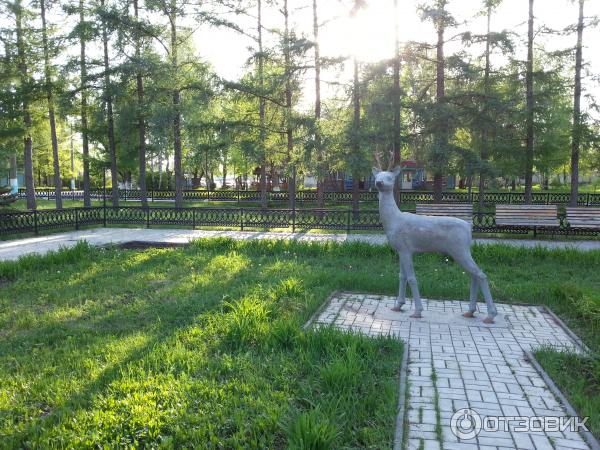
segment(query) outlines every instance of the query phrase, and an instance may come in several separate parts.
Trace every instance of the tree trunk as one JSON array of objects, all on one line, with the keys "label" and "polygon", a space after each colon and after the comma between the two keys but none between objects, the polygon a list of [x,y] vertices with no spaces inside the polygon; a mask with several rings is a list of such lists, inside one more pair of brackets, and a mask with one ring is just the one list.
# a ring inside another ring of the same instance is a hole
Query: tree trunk
[{"label": "tree trunk", "polygon": [[[480,155],[482,163],[488,159],[488,111],[490,75],[490,42],[491,38],[490,33],[491,24],[492,6],[488,3],[487,16],[487,32],[486,37],[485,60],[484,78],[483,83],[484,98],[482,135],[481,138],[482,143]],[[482,214],[484,207],[485,175],[485,166],[483,166],[480,171],[478,195],[478,211]]]},{"label": "tree trunk", "polygon": [[171,0],[170,22],[171,28],[171,62],[174,87],[172,91],[172,96],[174,117],[173,122],[174,144],[175,199],[176,208],[181,208],[183,205],[183,182],[182,159],[181,124],[181,96],[179,87],[178,72],[178,57],[177,28],[176,20],[177,18],[177,0]]},{"label": "tree trunk", "polygon": [[[104,73],[105,97],[107,116],[107,126],[109,149],[111,180],[112,185],[111,189],[112,197],[112,203],[115,208],[119,205],[118,176],[116,154],[116,148],[114,128],[114,120],[111,88],[110,71],[108,47],[108,37],[106,24],[103,20],[102,29],[102,33],[104,60]],[[105,4],[105,0],[100,0],[101,7],[104,8]]]},{"label": "tree trunk", "polygon": [[317,165],[316,175],[317,177],[317,205],[320,209],[324,207],[324,191],[325,167],[323,167],[323,158],[322,139],[320,126],[322,109],[321,100],[321,64],[319,34],[318,9],[317,0],[313,0],[313,28],[314,50],[315,78],[315,145]]},{"label": "tree trunk", "polygon": [[527,66],[526,71],[526,97],[527,107],[526,130],[526,155],[525,178],[525,204],[532,204],[532,183],[533,171],[534,149],[534,104],[533,81],[533,47],[534,31],[533,27],[534,21],[534,17],[533,10],[534,0],[529,0],[528,38]]},{"label": "tree trunk", "polygon": [[571,158],[571,173],[570,206],[577,206],[578,194],[579,166],[579,158],[581,135],[581,93],[582,49],[582,43],[584,23],[584,0],[579,0],[579,16],[577,30],[577,44],[576,51],[575,74],[573,120]]},{"label": "tree trunk", "polygon": [[[84,201],[84,207],[91,207],[90,188],[89,161],[88,119],[87,121],[87,78],[86,55],[86,41],[82,29],[80,37],[80,79],[81,97],[81,130],[82,140],[83,162],[83,179]],[[79,0],[80,26],[84,25],[84,0]]]},{"label": "tree trunk", "polygon": [[[24,140],[24,172],[26,188],[27,204],[28,209],[35,210],[36,206],[35,190],[33,172],[32,143],[31,133],[32,125],[32,120],[29,108],[29,98],[26,93],[22,98],[23,120],[25,129]],[[26,87],[30,82],[26,60],[22,24],[23,8],[20,0],[16,0],[15,5],[16,31],[18,58],[21,86]]]},{"label": "tree trunk", "polygon": [[139,170],[138,185],[140,192],[140,197],[141,205],[144,209],[148,207],[146,179],[146,127],[144,115],[144,86],[142,74],[140,66],[141,62],[141,39],[142,33],[139,21],[139,11],[138,0],[133,0],[134,12],[136,23],[135,49],[137,62],[136,79],[136,85],[138,104],[138,120],[139,156]]},{"label": "tree trunk", "polygon": [[[401,117],[400,104],[400,50],[399,33],[398,10],[398,0],[394,0],[394,25],[395,53],[393,63],[393,96],[392,100],[394,121],[393,128],[393,167],[397,166],[401,164],[400,121]],[[402,185],[402,174],[395,179],[395,196],[398,202],[400,198],[400,192]]]},{"label": "tree trunk", "polygon": [[286,122],[287,152],[291,167],[291,175],[288,184],[289,207],[295,215],[296,203],[296,166],[293,153],[294,148],[292,120],[292,81],[291,54],[289,28],[289,21],[288,0],[284,0],[284,6],[283,11],[285,22],[284,38],[285,44],[284,46],[285,76]]},{"label": "tree trunk", "polygon": [[356,55],[354,58],[354,71],[353,94],[353,107],[354,111],[353,132],[352,146],[353,158],[355,162],[352,177],[352,208],[354,217],[358,217],[359,211],[360,188],[359,185],[359,175],[356,169],[356,162],[360,157],[360,121],[361,117],[360,112],[360,98],[359,75],[359,67]]},{"label": "tree trunk", "polygon": [[53,92],[50,69],[50,61],[46,17],[46,0],[40,0],[40,10],[42,26],[42,40],[44,63],[45,88],[47,101],[53,159],[53,164],[55,191],[55,199],[56,209],[62,209],[62,183],[60,171],[56,125]]},{"label": "tree trunk", "polygon": [[223,174],[223,178],[222,187],[223,189],[227,188],[227,184],[226,180],[227,174],[227,153],[225,150],[223,153],[223,162],[222,166],[223,168],[222,170]]},{"label": "tree trunk", "polygon": [[258,0],[258,20],[257,24],[258,32],[258,44],[259,48],[258,63],[258,70],[259,88],[261,92],[259,99],[259,134],[260,156],[260,200],[262,209],[266,209],[268,205],[267,191],[266,160],[266,141],[265,118],[264,80],[264,59],[263,46],[262,23],[262,0]]},{"label": "tree trunk", "polygon": [[18,187],[17,164],[17,154],[13,152],[10,156],[9,165],[9,184],[11,188],[11,193],[18,193],[19,185]]},{"label": "tree trunk", "polygon": [[158,181],[158,189],[161,190],[162,188],[162,180],[163,176],[162,163],[162,155],[159,154],[158,157],[158,170],[159,174]]},{"label": "tree trunk", "polygon": [[[437,33],[438,37],[437,44],[436,77],[436,98],[438,119],[437,122],[438,129],[436,139],[436,146],[434,156],[434,202],[442,202],[443,178],[442,166],[443,162],[443,154],[446,150],[448,137],[447,120],[445,116],[445,112],[440,109],[445,102],[445,68],[444,43],[445,23],[441,13],[437,23]],[[443,8],[444,4],[440,3],[439,7]]]},{"label": "tree trunk", "polygon": [[75,162],[74,149],[73,128],[71,125],[70,130],[70,164],[71,174],[70,187],[71,191],[76,189],[75,170]]}]

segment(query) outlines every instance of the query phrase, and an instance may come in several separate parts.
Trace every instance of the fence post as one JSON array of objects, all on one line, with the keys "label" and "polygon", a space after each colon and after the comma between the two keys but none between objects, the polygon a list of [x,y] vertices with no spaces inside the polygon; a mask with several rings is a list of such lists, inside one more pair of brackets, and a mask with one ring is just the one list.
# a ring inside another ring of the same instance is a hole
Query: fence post
[{"label": "fence post", "polygon": [[194,231],[196,227],[196,216],[195,218],[196,212],[195,214],[196,208],[193,208],[192,211],[192,227]]},{"label": "fence post", "polygon": [[586,196],[586,206],[590,206],[590,194],[589,192]]},{"label": "fence post", "polygon": [[546,205],[550,205],[550,192],[547,192],[546,199]]},{"label": "fence post", "polygon": [[347,233],[349,234],[351,230],[351,218],[352,214],[351,210],[347,210]]},{"label": "fence post", "polygon": [[147,228],[150,228],[150,207],[147,207],[146,210],[146,216]]},{"label": "fence post", "polygon": [[237,201],[239,205],[240,202],[240,192],[241,191],[237,190]]},{"label": "fence post", "polygon": [[244,229],[244,220],[243,222],[244,215],[243,217],[244,212],[243,208],[239,208],[240,216],[240,231],[243,231]]},{"label": "fence post", "polygon": [[75,226],[76,230],[79,230],[78,209],[79,208],[75,208]]},{"label": "fence post", "polygon": [[107,215],[106,202],[104,202],[103,207],[103,226],[106,227],[107,225]]},{"label": "fence post", "polygon": [[37,210],[35,210],[33,211],[34,215],[34,231],[35,235],[38,235],[38,225]]},{"label": "fence post", "polygon": [[295,205],[294,204],[294,209],[290,210],[292,211],[292,232],[295,233],[296,223]]}]

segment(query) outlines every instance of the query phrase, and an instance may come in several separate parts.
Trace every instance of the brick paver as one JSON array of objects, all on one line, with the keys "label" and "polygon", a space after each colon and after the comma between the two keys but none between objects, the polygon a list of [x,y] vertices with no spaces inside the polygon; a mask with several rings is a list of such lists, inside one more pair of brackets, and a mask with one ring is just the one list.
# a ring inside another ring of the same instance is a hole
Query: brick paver
[{"label": "brick paver", "polygon": [[409,319],[410,300],[401,314],[390,311],[395,299],[387,296],[355,293],[336,293],[315,320],[313,326],[332,325],[368,335],[392,335],[409,343],[407,413],[409,425],[407,439],[409,449],[429,448],[460,449],[588,449],[588,445],[577,432],[546,431],[519,432],[514,429],[519,424],[513,424],[505,431],[486,432],[482,430],[474,439],[459,439],[451,432],[450,419],[455,412],[465,408],[473,409],[483,418],[490,416],[566,416],[565,410],[526,357],[525,352],[544,346],[551,346],[579,351],[576,343],[546,311],[537,307],[497,304],[499,314],[494,325],[483,324],[484,310],[474,319],[463,318],[461,314],[467,309],[468,301],[422,300],[425,310],[423,319]]}]

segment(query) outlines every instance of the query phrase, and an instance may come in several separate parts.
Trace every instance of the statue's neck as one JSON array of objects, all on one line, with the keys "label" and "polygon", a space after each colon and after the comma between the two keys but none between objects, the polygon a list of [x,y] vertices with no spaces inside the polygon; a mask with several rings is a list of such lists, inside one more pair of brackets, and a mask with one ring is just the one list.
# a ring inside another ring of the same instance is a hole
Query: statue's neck
[{"label": "statue's neck", "polygon": [[386,191],[382,192],[379,192],[379,211],[381,220],[384,225],[392,220],[392,218],[400,212],[397,206],[396,202],[394,198],[393,191]]}]

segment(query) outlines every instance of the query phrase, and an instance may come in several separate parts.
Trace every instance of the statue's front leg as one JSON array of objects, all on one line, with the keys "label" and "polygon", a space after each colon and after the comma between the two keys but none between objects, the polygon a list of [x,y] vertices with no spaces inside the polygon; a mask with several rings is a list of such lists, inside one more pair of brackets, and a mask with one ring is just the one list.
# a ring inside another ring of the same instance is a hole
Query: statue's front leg
[{"label": "statue's front leg", "polygon": [[412,254],[407,253],[400,256],[402,268],[406,275],[407,281],[410,286],[414,304],[414,313],[409,317],[414,318],[421,318],[423,308],[421,300],[416,277],[413,264],[412,258]]},{"label": "statue's front leg", "polygon": [[402,306],[406,303],[406,294],[407,278],[405,274],[404,269],[400,265],[399,282],[399,293],[394,306],[391,310],[397,312],[402,310]]}]

